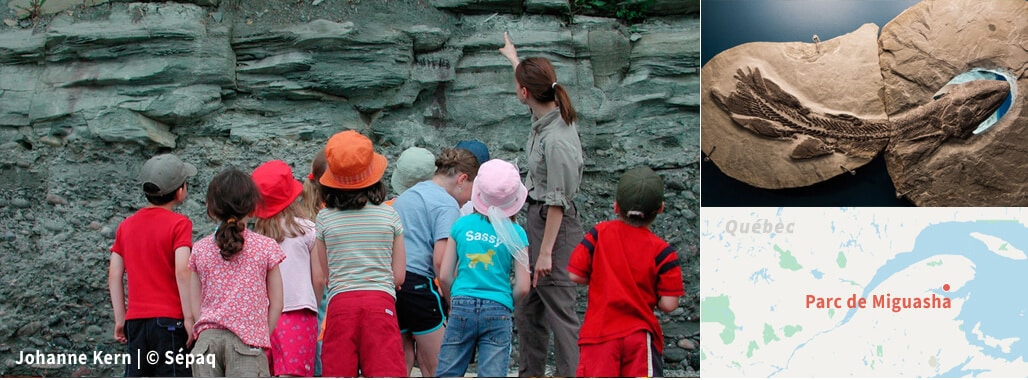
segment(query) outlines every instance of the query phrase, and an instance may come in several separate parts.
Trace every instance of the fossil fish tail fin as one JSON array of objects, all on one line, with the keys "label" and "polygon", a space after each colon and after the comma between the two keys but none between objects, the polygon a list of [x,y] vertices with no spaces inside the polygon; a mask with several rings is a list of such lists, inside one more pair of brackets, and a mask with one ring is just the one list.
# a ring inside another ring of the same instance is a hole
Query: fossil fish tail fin
[{"label": "fossil fish tail fin", "polygon": [[764,78],[759,68],[738,68],[735,73],[736,85],[732,92],[727,95],[712,89],[711,98],[716,105],[727,113],[733,116],[742,116],[765,119],[780,125],[792,125],[798,118],[802,119],[811,114],[810,109],[802,105],[798,98],[788,93],[771,80]]},{"label": "fossil fish tail fin", "polygon": [[740,85],[744,85],[752,90],[753,94],[764,99],[774,99],[778,106],[793,108],[797,110],[802,114],[809,114],[809,109],[802,105],[798,98],[787,92],[774,82],[763,77],[759,68],[752,68],[745,72],[741,69],[737,70],[735,78],[739,80]]}]

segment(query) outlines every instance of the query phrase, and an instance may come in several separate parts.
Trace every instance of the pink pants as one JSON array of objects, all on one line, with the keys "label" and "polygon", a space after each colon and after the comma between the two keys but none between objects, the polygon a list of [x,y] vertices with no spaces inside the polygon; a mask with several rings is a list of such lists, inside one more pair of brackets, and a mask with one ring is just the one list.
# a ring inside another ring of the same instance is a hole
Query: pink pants
[{"label": "pink pants", "polygon": [[307,309],[302,309],[282,313],[275,329],[271,336],[271,349],[267,351],[269,365],[272,376],[292,375],[302,377],[312,377],[317,345],[316,339],[318,330],[317,317],[317,312]]}]

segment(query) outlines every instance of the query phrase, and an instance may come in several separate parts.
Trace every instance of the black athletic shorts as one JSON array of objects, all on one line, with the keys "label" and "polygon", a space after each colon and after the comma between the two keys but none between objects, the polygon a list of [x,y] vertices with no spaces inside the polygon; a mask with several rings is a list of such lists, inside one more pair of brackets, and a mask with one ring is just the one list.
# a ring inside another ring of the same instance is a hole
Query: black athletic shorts
[{"label": "black athletic shorts", "polygon": [[411,333],[415,335],[421,335],[433,332],[444,326],[448,307],[443,300],[437,286],[431,278],[423,276],[407,271],[404,283],[396,296],[396,305],[397,317],[401,333]]}]

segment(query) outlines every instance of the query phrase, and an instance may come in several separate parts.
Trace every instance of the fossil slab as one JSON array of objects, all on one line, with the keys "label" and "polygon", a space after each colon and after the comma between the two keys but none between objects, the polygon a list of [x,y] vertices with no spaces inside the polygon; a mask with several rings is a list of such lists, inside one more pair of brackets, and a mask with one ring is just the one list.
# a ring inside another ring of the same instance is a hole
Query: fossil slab
[{"label": "fossil slab", "polygon": [[949,85],[925,104],[887,119],[864,119],[848,114],[819,113],[811,110],[773,81],[762,77],[759,69],[747,70],[739,69],[734,77],[738,80],[735,91],[728,95],[722,94],[715,89],[711,89],[711,98],[716,105],[729,115],[736,124],[762,137],[788,141],[794,144],[789,157],[794,160],[810,159],[837,153],[851,157],[872,158],[886,145],[907,163],[916,164],[930,157],[950,138],[966,139],[972,136],[975,130],[999,108],[1006,99],[1010,87],[1006,81],[982,79]]},{"label": "fossil slab", "polygon": [[883,27],[881,39],[881,62],[885,85],[883,97],[890,114],[898,114],[917,107],[936,92],[953,77],[966,71],[979,68],[1006,74],[1011,84],[1011,102],[1005,116],[988,129],[966,140],[944,142],[932,156],[923,158],[911,157],[903,144],[891,144],[885,151],[886,165],[899,194],[922,206],[1028,206],[1028,102],[1025,98],[1028,82],[1028,1],[1002,1],[946,0],[921,2],[909,8]]},{"label": "fossil slab", "polygon": [[[703,152],[727,175],[756,187],[775,189],[799,187],[817,183],[857,168],[869,162],[885,145],[885,139],[871,139],[861,142],[854,140],[797,133],[772,139],[741,126],[732,115],[718,106],[712,94],[717,93],[727,97],[738,90],[741,75],[744,80],[757,80],[753,74],[759,72],[760,81],[771,81],[777,88],[772,92],[788,95],[778,97],[778,104],[796,103],[806,111],[821,115],[839,115],[842,119],[885,120],[887,116],[879,94],[883,86],[878,57],[878,26],[866,23],[854,32],[818,43],[778,43],[760,42],[743,44],[724,51],[713,58],[701,69],[702,88],[701,93],[701,144]],[[806,159],[797,159],[796,154],[812,156]]]},{"label": "fossil slab", "polygon": [[838,152],[850,157],[872,158],[887,144],[894,131],[892,124],[886,119],[864,120],[849,114],[820,113],[812,110],[771,80],[763,77],[758,69],[738,69],[734,78],[738,81],[732,94],[723,94],[712,88],[710,94],[714,104],[729,115],[736,124],[762,137],[787,141],[793,146],[789,156],[794,161],[824,156]]},{"label": "fossil slab", "polygon": [[878,39],[875,25],[866,25],[849,35],[822,42],[814,35],[811,43],[757,43],[740,45],[719,54],[702,68],[702,150],[725,174],[756,187],[775,189],[808,186],[861,166],[882,151],[898,196],[922,206],[957,205],[1028,205],[1028,132],[1028,103],[1023,96],[1028,86],[1028,15],[1028,1],[926,0],[907,9],[884,27]]}]

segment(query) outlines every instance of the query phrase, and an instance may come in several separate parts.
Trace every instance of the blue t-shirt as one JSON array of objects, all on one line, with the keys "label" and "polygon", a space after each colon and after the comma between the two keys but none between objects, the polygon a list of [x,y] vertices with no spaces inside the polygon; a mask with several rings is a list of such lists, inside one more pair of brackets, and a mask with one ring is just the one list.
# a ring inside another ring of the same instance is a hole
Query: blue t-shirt
[{"label": "blue t-shirt", "polygon": [[[462,296],[486,299],[500,303],[514,310],[511,280],[512,265],[516,262],[506,246],[500,241],[487,217],[478,213],[459,218],[454,224],[450,236],[456,242],[457,264],[454,282],[451,288],[451,297]],[[523,244],[527,247],[528,243],[527,235],[521,226],[514,224],[514,228]]]},{"label": "blue t-shirt", "polygon": [[395,201],[392,206],[400,216],[404,230],[404,242],[406,254],[406,270],[430,278],[436,278],[433,262],[434,245],[438,240],[447,238],[453,224],[460,216],[460,208],[456,200],[442,187],[432,181],[428,180],[416,184],[400,195]]}]

